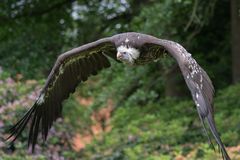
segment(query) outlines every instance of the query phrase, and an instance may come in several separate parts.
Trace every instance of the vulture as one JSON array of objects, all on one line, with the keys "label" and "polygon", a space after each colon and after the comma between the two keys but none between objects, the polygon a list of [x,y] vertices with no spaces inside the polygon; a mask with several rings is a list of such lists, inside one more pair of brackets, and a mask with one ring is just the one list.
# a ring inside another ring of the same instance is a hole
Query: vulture
[{"label": "vulture", "polygon": [[143,65],[152,62],[157,59],[161,58],[163,54],[168,53],[176,60],[180,68],[181,72],[190,91],[196,106],[197,111],[205,132],[210,142],[211,142],[206,130],[205,123],[207,123],[212,134],[222,154],[223,160],[231,160],[220,137],[216,128],[213,116],[213,102],[214,88],[210,79],[206,72],[203,70],[190,53],[178,43],[169,40],[159,39],[153,36],[134,32],[128,32],[115,35],[111,37],[103,38],[94,42],[83,45],[61,54],[57,59],[48,77],[44,86],[34,104],[25,114],[10,130],[11,135],[7,138],[12,144],[21,133],[30,120],[30,127],[28,141],[28,145],[32,147],[32,151],[37,141],[39,132],[41,132],[44,142],[47,138],[48,132],[55,120],[61,116],[62,108],[62,102],[69,97],[70,94],[74,92],[78,84],[87,80],[90,75],[95,75],[100,71],[111,66],[109,59],[110,58],[127,65],[134,66]]}]

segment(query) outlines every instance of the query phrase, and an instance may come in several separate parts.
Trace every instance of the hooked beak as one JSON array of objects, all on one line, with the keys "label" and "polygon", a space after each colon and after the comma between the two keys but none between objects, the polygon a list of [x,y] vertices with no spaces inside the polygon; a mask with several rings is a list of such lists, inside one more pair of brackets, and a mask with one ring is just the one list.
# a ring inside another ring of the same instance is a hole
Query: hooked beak
[{"label": "hooked beak", "polygon": [[117,55],[117,59],[120,60],[124,57],[123,56],[122,53],[118,52]]}]

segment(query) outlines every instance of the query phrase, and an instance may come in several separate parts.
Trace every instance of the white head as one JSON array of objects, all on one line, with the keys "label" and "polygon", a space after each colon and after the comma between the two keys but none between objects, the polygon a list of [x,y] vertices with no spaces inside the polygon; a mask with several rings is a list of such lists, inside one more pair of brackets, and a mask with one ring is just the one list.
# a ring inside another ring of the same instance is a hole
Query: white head
[{"label": "white head", "polygon": [[139,49],[138,51],[136,48],[133,48],[125,46],[121,45],[123,46],[119,46],[117,49],[117,59],[125,63],[130,64],[134,64],[134,62],[140,55]]}]

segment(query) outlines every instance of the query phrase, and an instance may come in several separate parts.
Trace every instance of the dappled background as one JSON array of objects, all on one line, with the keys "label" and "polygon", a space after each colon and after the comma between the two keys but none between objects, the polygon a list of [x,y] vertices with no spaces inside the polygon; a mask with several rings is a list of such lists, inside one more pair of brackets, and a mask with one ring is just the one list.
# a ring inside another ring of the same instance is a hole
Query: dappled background
[{"label": "dappled background", "polygon": [[132,31],[150,34],[160,38],[168,39],[178,42],[184,46],[207,72],[211,78],[216,89],[216,94],[214,102],[216,123],[222,139],[232,159],[240,159],[240,83],[240,42],[239,1],[218,0],[103,0],[1,0],[0,5],[0,159],[37,159],[41,160],[48,159],[58,160],[71,159],[110,160],[138,160],[142,159],[155,160],[221,159],[217,146],[215,152],[210,146],[204,133],[195,107],[175,61],[167,54],[159,62],[137,67],[129,67],[112,61],[112,67],[91,78],[79,86],[75,93],[71,95],[68,100],[64,101],[63,114],[64,118],[59,118],[52,128],[47,142],[43,143],[40,138],[34,154],[27,148],[27,129],[13,145],[9,145],[3,140],[9,135],[7,131],[31,106],[38,95],[58,55],[70,49],[101,38],[123,32]]}]

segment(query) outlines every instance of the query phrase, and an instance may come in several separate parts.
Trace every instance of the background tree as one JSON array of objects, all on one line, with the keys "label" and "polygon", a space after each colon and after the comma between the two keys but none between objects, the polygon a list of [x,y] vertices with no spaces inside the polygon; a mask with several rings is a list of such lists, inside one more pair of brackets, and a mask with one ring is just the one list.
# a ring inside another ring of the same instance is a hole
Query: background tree
[{"label": "background tree", "polygon": [[[45,80],[58,55],[67,50],[98,39],[122,32],[133,31],[150,34],[160,38],[173,40],[183,45],[206,71],[210,76],[216,89],[217,96],[215,101],[216,123],[223,139],[227,146],[239,146],[239,116],[240,112],[239,85],[229,86],[233,82],[237,83],[239,74],[238,52],[239,46],[239,20],[237,13],[239,5],[237,0],[218,0],[140,0],[51,0],[2,0],[0,4],[0,113],[5,116],[0,116],[0,155],[11,159],[13,154],[8,155],[1,142],[2,135],[6,135],[6,128],[15,122],[31,104]],[[39,147],[35,156],[47,159],[59,159],[63,157],[67,159],[126,159],[175,159],[179,156],[189,157],[193,159],[216,159],[216,154],[209,148],[205,138],[200,130],[201,126],[198,120],[196,111],[193,104],[189,99],[190,95],[176,66],[176,62],[166,54],[159,62],[139,67],[127,67],[112,61],[112,68],[102,72],[97,76],[92,78],[83,86],[79,86],[77,90],[64,105],[64,122],[55,124],[47,144]],[[30,159],[25,152],[27,145],[26,141],[27,137],[26,132],[19,138],[23,141],[15,144],[16,150],[14,155]],[[91,144],[79,153],[74,149],[73,140],[78,142],[80,133],[80,139],[86,136],[91,139]],[[107,112],[109,119],[104,119],[100,116],[93,117],[107,108],[114,113]],[[93,128],[102,126],[100,134],[96,136]],[[88,103],[87,108],[81,102]]]},{"label": "background tree", "polygon": [[233,83],[236,83],[240,81],[240,65],[239,61],[240,57],[240,2],[237,0],[232,0],[231,3],[231,28],[232,36],[231,40],[232,48],[232,63],[233,79]]}]

